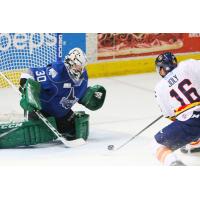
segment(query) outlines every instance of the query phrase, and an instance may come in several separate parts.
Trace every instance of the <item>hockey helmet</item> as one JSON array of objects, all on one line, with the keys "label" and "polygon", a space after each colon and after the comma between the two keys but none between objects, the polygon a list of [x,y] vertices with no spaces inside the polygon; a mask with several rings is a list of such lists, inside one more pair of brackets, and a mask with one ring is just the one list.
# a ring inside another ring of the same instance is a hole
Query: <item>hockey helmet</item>
[{"label": "hockey helmet", "polygon": [[173,70],[173,69],[177,67],[177,60],[173,53],[169,52],[166,52],[161,54],[156,58],[155,63],[157,72],[160,74],[160,69],[163,68],[166,74]]}]

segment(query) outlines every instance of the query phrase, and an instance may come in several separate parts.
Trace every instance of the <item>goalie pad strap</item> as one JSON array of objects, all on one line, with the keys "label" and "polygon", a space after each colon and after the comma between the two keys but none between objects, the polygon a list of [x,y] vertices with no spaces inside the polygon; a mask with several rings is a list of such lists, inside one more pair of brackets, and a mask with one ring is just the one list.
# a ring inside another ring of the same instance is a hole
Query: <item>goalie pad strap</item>
[{"label": "goalie pad strap", "polygon": [[89,139],[88,138],[89,132],[89,115],[87,114],[83,111],[76,111],[69,117],[71,118],[64,118],[61,120],[56,119],[58,129],[64,137],[68,140],[72,140],[82,138],[85,140]]},{"label": "goalie pad strap", "polygon": [[89,115],[84,112],[85,111],[78,111],[80,112],[75,112],[75,137],[76,139],[80,138],[84,138],[82,139],[87,140],[89,135]]}]

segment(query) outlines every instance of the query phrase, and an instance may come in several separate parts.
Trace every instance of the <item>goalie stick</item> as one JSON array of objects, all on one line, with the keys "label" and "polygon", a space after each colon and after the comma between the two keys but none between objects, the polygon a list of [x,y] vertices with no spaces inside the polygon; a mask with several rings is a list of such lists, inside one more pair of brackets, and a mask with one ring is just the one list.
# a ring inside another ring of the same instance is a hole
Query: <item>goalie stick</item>
[{"label": "goalie stick", "polygon": [[114,145],[110,145],[108,146],[108,150],[111,150],[116,151],[124,147],[125,146],[138,136],[151,126],[163,117],[163,115],[160,116],[148,125],[135,135],[133,136],[128,140],[116,148],[114,148]]},{"label": "goalie stick", "polygon": [[[64,138],[52,125],[48,120],[48,119],[45,118],[40,111],[35,110],[34,112],[36,113],[36,114],[46,125],[57,137],[66,147],[76,147],[84,144],[87,142],[82,138],[81,138],[69,141]],[[0,74],[7,83],[20,95],[21,95],[21,93],[11,81],[0,71]]]},{"label": "goalie stick", "polygon": [[3,133],[4,134],[0,134],[0,138],[2,138],[11,133],[12,133],[18,129],[20,128],[18,127],[19,128],[14,128],[8,131]]}]

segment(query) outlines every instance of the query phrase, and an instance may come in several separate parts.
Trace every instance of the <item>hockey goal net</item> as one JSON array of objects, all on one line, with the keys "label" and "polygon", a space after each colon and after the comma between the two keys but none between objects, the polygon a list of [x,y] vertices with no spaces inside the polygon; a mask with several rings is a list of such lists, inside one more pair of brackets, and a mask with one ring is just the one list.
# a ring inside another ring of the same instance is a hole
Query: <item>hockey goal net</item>
[{"label": "hockey goal net", "polygon": [[[56,61],[58,58],[58,47],[59,43],[58,40],[60,35],[56,33],[0,33],[0,71],[13,83],[18,87],[21,73],[30,67],[43,67],[52,62]],[[19,99],[18,95],[13,91],[5,80],[0,76],[0,121],[5,121],[15,119],[22,115],[22,111],[19,107]]]}]

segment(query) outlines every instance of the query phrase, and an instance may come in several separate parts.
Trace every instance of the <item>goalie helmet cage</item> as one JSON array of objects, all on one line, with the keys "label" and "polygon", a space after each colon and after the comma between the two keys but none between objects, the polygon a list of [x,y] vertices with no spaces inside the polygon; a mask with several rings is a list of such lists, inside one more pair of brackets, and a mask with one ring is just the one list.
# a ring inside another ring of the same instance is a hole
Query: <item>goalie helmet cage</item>
[{"label": "goalie helmet cage", "polygon": [[[5,74],[8,79],[17,86],[19,85],[20,76],[22,72],[31,67],[39,68],[40,67],[44,67],[50,63],[62,60],[62,33],[0,33],[0,71]],[[0,121],[16,121],[24,117],[21,111],[19,114],[16,110],[11,108],[10,110],[6,110],[0,111]],[[4,96],[9,94],[2,90],[9,90],[6,88],[10,87],[6,81],[0,76],[0,88]],[[7,100],[6,100],[5,97],[0,100],[3,107]],[[0,96],[1,99],[1,93]]]}]

